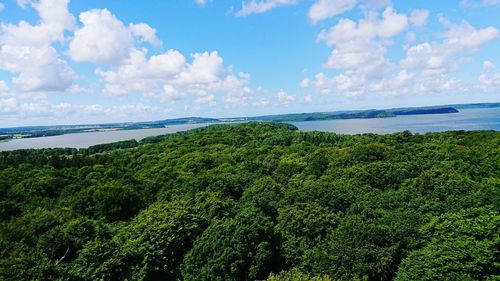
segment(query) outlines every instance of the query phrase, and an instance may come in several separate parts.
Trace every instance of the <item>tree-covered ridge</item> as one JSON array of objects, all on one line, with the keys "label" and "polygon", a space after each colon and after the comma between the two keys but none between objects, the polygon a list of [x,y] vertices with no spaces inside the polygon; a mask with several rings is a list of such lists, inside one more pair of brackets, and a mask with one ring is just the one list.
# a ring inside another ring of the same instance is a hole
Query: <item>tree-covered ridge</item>
[{"label": "tree-covered ridge", "polygon": [[499,204],[500,200],[500,132],[489,131],[432,133],[416,135],[406,132],[387,135],[368,134],[349,136],[317,132],[299,132],[290,124],[250,123],[238,125],[217,125],[168,136],[151,138],[140,143],[125,142],[79,151],[75,149],[29,150],[0,153],[0,280],[341,280],[497,280],[500,276]]}]

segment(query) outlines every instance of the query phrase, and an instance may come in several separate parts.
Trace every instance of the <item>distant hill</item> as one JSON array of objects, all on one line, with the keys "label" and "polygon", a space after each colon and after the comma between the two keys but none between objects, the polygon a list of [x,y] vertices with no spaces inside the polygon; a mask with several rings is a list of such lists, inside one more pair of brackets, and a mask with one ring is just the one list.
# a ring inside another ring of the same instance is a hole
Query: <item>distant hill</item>
[{"label": "distant hill", "polygon": [[451,107],[441,107],[437,108],[413,108],[401,109],[379,110],[370,110],[346,112],[303,113],[295,114],[273,115],[246,118],[251,121],[262,121],[285,122],[310,121],[346,119],[358,119],[381,118],[385,118],[394,117],[398,115],[411,115],[434,114],[442,114],[455,113],[460,112],[456,109]]},{"label": "distant hill", "polygon": [[399,110],[389,111],[397,115],[412,115],[431,114],[443,114],[452,113],[456,113],[460,112],[455,108],[451,107],[442,107],[444,108],[439,108],[419,109],[411,109]]}]

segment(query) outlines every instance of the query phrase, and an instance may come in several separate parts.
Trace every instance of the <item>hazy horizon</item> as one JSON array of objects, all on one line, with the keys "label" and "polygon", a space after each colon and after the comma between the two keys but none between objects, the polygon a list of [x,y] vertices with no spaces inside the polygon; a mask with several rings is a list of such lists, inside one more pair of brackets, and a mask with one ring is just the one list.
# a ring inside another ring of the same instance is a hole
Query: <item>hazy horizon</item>
[{"label": "hazy horizon", "polygon": [[406,106],[387,108],[371,108],[349,109],[339,110],[325,111],[303,112],[293,112],[279,113],[265,114],[242,116],[230,116],[226,117],[210,116],[184,116],[161,119],[149,120],[137,120],[117,122],[86,123],[70,123],[68,124],[58,123],[43,125],[32,125],[22,126],[0,127],[0,129],[7,129],[29,127],[46,127],[69,126],[89,126],[107,124],[131,123],[150,122],[173,119],[192,118],[202,118],[225,119],[250,118],[254,117],[293,114],[314,113],[329,112],[336,113],[334,112],[352,111],[375,110],[381,110],[399,108],[424,107],[430,107],[449,106],[458,105],[481,104],[491,104],[500,103],[500,102],[496,101],[491,101],[489,102],[468,103],[452,104],[441,104],[414,106]]}]

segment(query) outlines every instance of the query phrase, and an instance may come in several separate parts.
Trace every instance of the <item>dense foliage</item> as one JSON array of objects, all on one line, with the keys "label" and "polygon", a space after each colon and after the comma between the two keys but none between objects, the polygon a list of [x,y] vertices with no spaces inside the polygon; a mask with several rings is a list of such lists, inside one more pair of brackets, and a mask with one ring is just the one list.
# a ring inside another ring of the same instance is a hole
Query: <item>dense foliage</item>
[{"label": "dense foliage", "polygon": [[500,132],[489,131],[430,133],[417,136],[407,132],[384,135],[369,134],[349,136],[317,132],[299,132],[291,124],[249,123],[238,125],[217,125],[164,137],[152,137],[140,143],[129,141],[82,150],[68,149],[26,150],[0,153],[0,280],[336,280],[498,280],[500,276]]}]

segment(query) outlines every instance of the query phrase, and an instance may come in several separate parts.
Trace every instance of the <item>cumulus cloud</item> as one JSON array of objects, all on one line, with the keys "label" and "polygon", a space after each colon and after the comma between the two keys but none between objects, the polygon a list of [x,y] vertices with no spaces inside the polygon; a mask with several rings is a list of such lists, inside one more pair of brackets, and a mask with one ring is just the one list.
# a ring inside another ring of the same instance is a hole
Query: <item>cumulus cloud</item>
[{"label": "cumulus cloud", "polygon": [[375,81],[366,79],[364,76],[354,73],[344,73],[332,77],[328,77],[322,73],[317,74],[314,78],[309,81],[308,86],[321,94],[332,95],[344,95],[348,97],[356,97],[367,93],[371,93],[383,96],[396,96],[408,94],[416,95],[417,94],[425,94],[453,92],[462,92],[467,91],[469,87],[460,81],[447,75],[424,76],[404,69],[390,77]]},{"label": "cumulus cloud", "polygon": [[248,86],[251,77],[245,73],[234,74],[229,67],[225,67],[222,59],[217,52],[193,53],[191,63],[179,52],[175,50],[169,50],[164,53],[148,57],[144,50],[134,50],[129,58],[122,63],[107,70],[98,69],[96,73],[105,81],[105,92],[111,95],[125,95],[136,92],[141,93],[146,97],[155,99],[165,102],[172,102],[182,99],[188,95],[193,95],[199,104],[206,100],[208,105],[213,105],[213,100],[206,98],[214,93],[226,93],[225,103],[246,105],[253,92]]},{"label": "cumulus cloud", "polygon": [[[3,113],[16,114],[11,116],[53,116],[60,113],[77,115],[75,111],[91,115],[95,113],[100,115],[119,114],[120,110],[127,108],[133,111],[136,107],[110,107],[106,108],[96,105],[79,105],[66,103],[52,104],[48,102],[48,91],[72,93],[92,93],[96,90],[111,96],[141,95],[144,102],[155,102],[171,103],[188,98],[196,107],[217,105],[219,101],[228,107],[249,105],[253,103],[255,91],[249,86],[251,78],[249,74],[242,72],[233,72],[232,66],[226,64],[218,52],[197,52],[187,56],[176,50],[171,49],[164,51],[157,49],[150,55],[152,47],[162,47],[162,43],[156,35],[156,30],[145,23],[124,23],[107,9],[95,9],[83,12],[79,16],[79,21],[77,26],[75,18],[68,10],[69,0],[51,0],[29,1],[18,0],[18,4],[24,8],[32,7],[38,12],[39,20],[37,24],[31,24],[21,20],[18,24],[1,23],[0,28],[0,70],[5,70],[12,73],[12,85],[8,85],[6,81],[0,80],[1,109]],[[63,59],[66,55],[74,61],[101,64],[96,68],[95,73],[102,83],[84,88],[73,82],[77,79],[84,79],[76,74]],[[155,108],[143,104],[137,112],[160,112]],[[59,48],[51,46],[57,43]]]},{"label": "cumulus cloud", "polygon": [[141,23],[137,24],[131,24],[129,25],[129,29],[133,36],[139,38],[140,42],[147,42],[155,46],[159,46],[162,42],[158,38],[156,35],[156,29],[155,29],[144,23]]},{"label": "cumulus cloud", "polygon": [[11,24],[2,24],[0,28],[0,69],[5,70],[14,74],[13,82],[21,87],[24,91],[61,91],[67,89],[71,84],[75,76],[74,72],[60,56],[52,45],[54,42],[64,40],[64,32],[73,28],[74,24],[74,18],[69,12],[67,8],[69,0],[42,0],[38,2],[30,2],[31,6],[36,10],[40,19],[38,24],[32,25],[22,20],[18,25]]},{"label": "cumulus cloud", "polygon": [[79,19],[82,22],[83,26],[76,30],[69,46],[69,54],[74,61],[87,61],[102,64],[116,64],[122,61],[128,57],[132,48],[134,47],[134,37],[143,42],[147,42],[157,46],[162,43],[156,36],[156,31],[145,23],[132,24],[127,27],[107,9],[94,9],[80,14]]},{"label": "cumulus cloud", "polygon": [[389,38],[397,35],[403,32],[407,27],[408,19],[406,15],[398,13],[390,6],[383,11],[382,17],[376,14],[371,14],[366,18],[360,20],[357,24],[355,21],[348,19],[341,19],[338,23],[327,30],[322,30],[318,36],[318,39],[326,42],[328,46],[339,45],[348,42],[357,42],[362,43],[375,38]]},{"label": "cumulus cloud", "polygon": [[315,75],[314,79],[310,80],[307,87],[311,87],[321,94],[332,95],[344,95],[350,97],[354,97],[359,96],[364,93],[367,82],[366,76],[362,74],[354,72],[345,72],[338,75],[332,77],[328,77],[323,73],[319,73]]},{"label": "cumulus cloud", "polygon": [[126,25],[109,11],[105,10],[93,10],[81,13],[79,18],[83,26],[75,31],[74,37],[70,43],[69,55],[76,61],[88,61],[104,65],[94,72],[104,81],[104,93],[114,96],[122,96],[134,93],[142,94],[145,98],[170,103],[180,100],[188,96],[192,96],[196,105],[215,106],[215,93],[225,93],[224,102],[228,104],[248,104],[248,100],[253,91],[248,87],[250,76],[244,73],[234,74],[230,67],[225,66],[222,58],[216,51],[195,53],[191,55],[191,61],[177,50],[170,50],[149,56],[147,48],[142,48],[138,45],[144,42],[159,46],[161,42],[156,36],[156,30],[143,23]]},{"label": "cumulus cloud", "polygon": [[160,81],[166,79],[172,79],[182,71],[185,67],[186,58],[180,52],[173,50],[168,50],[167,52],[147,58],[145,51],[135,49],[131,53],[129,58],[125,59],[122,64],[115,66],[108,70],[97,69],[96,72],[106,83],[105,89],[108,94],[113,95],[125,95],[131,92],[137,91],[148,92]]},{"label": "cumulus cloud", "polygon": [[[318,36],[318,41],[323,41],[329,46],[334,47],[325,65],[327,67],[346,71],[331,79],[324,79],[321,81],[316,81],[316,86],[324,90],[326,84],[331,85],[333,92],[344,91],[347,96],[354,96],[358,95],[362,92],[359,85],[363,84],[366,80],[381,79],[392,67],[391,63],[385,57],[386,49],[384,45],[384,41],[400,34],[407,29],[408,23],[408,19],[406,15],[397,12],[391,7],[387,7],[381,14],[373,13],[368,14],[366,18],[362,19],[358,22],[348,19],[340,19],[337,24],[328,29],[321,31]],[[322,73],[318,78],[325,78]]]},{"label": "cumulus cloud", "polygon": [[341,14],[354,8],[356,4],[356,0],[317,0],[310,8],[308,14],[309,19],[312,23],[316,23],[322,20]]},{"label": "cumulus cloud", "polygon": [[467,60],[461,57],[466,54],[477,52],[482,45],[494,39],[498,38],[499,30],[493,27],[488,27],[481,29],[477,29],[472,26],[466,21],[463,21],[459,24],[446,23],[449,27],[448,31],[444,33],[444,37],[443,41],[439,43],[433,42],[426,42],[410,47],[406,52],[406,57],[400,63],[402,67],[421,69],[424,75],[429,76],[449,73],[458,70],[460,65]]},{"label": "cumulus cloud", "polygon": [[292,5],[297,4],[300,0],[250,0],[242,3],[242,8],[235,15],[242,17],[247,16],[251,14],[257,14],[266,12],[272,9],[284,6]]},{"label": "cumulus cloud", "polygon": [[[375,26],[383,26],[380,22],[390,19],[395,22],[404,22],[403,16],[393,17],[394,12],[385,10],[386,17],[364,20],[357,23],[351,20],[343,19],[330,29],[322,31],[318,37],[328,45],[335,47],[328,61],[325,66],[342,70],[340,74],[329,77],[323,73],[319,73],[311,79],[306,77],[299,85],[303,88],[311,88],[322,94],[340,94],[352,97],[368,93],[372,93],[384,96],[392,96],[406,94],[415,94],[457,92],[469,92],[473,87],[451,76],[453,72],[458,70],[460,65],[468,61],[467,55],[477,52],[481,46],[499,37],[499,31],[493,27],[478,29],[464,21],[458,24],[454,24],[441,16],[440,20],[447,29],[441,36],[441,42],[425,42],[412,46],[407,47],[405,57],[400,61],[399,69],[394,65],[384,58],[384,39],[401,33],[404,29],[389,29],[381,33]],[[484,89],[497,87],[500,75],[492,72],[494,65],[491,61],[484,61],[483,66],[484,71],[478,79],[478,84]],[[413,20],[413,24],[420,24],[424,21]],[[390,26],[390,20],[384,24]],[[395,73],[391,69],[398,69]]]},{"label": "cumulus cloud", "polygon": [[410,73],[406,70],[402,70],[391,78],[387,79],[383,79],[378,82],[374,83],[369,86],[369,90],[384,96],[393,96],[405,94],[408,94],[411,90],[410,86],[413,81],[415,74],[414,73]]}]

